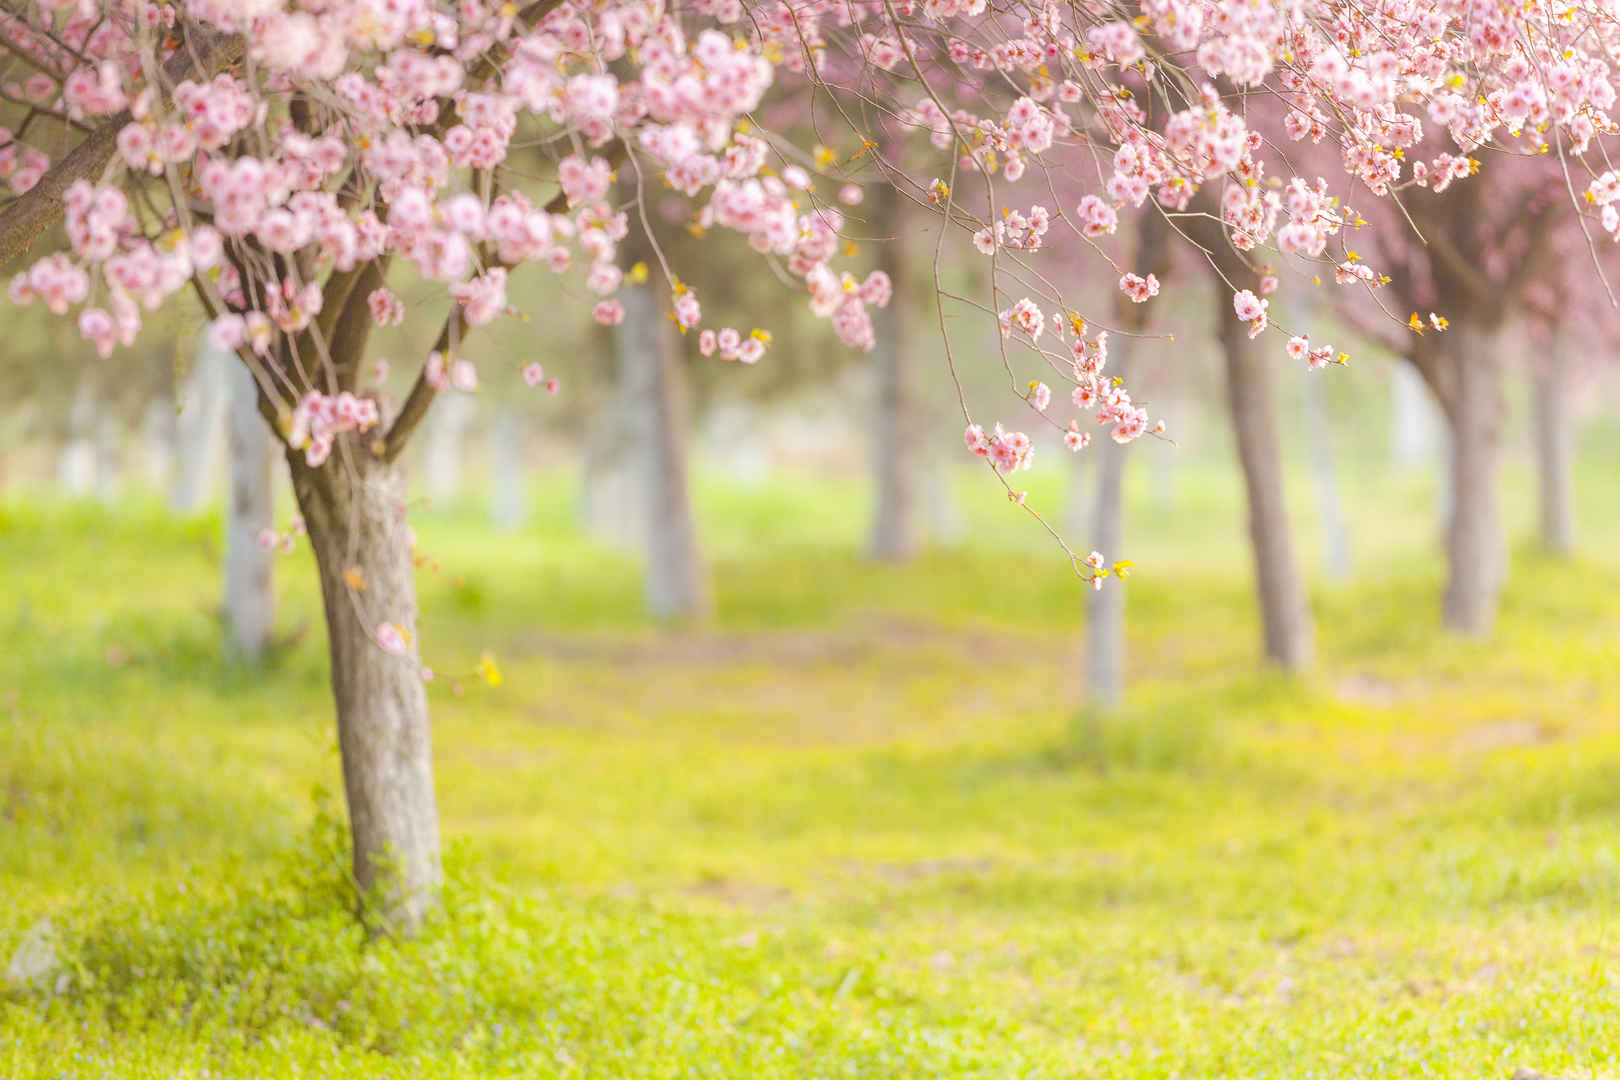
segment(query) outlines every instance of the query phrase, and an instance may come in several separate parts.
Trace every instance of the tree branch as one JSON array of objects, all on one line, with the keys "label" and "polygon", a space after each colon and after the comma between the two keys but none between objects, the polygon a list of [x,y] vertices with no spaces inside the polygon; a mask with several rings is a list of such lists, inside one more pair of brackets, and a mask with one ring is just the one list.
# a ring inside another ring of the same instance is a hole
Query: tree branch
[{"label": "tree branch", "polygon": [[[404,449],[415,429],[426,415],[439,391],[427,382],[425,365],[414,383],[411,391],[383,439],[373,447],[373,452],[385,462],[392,463]],[[461,305],[452,300],[452,308],[443,325],[432,351],[439,352],[449,362],[449,349],[452,338],[461,334],[465,329]]]},{"label": "tree branch", "polygon": [[[64,192],[77,180],[98,177],[116,151],[116,135],[133,120],[129,110],[123,110],[92,131],[74,149],[48,170],[36,185],[0,210],[0,267],[8,264],[26,252],[38,237],[62,218]],[[194,48],[177,50],[165,64],[165,73],[171,84],[188,79],[207,80],[241,60],[245,52],[245,41],[238,35],[223,35],[207,30],[194,28]]]},{"label": "tree branch", "polygon": [[[374,453],[388,463],[397,459],[434,400],[438,391],[426,382],[426,367],[419,373],[405,402],[383,439],[374,445]],[[454,304],[432,349],[446,355],[453,337],[459,341],[466,328],[459,304]],[[628,154],[623,140],[616,138],[604,145],[602,152],[614,167],[622,163]],[[568,203],[565,195],[558,193],[544,207],[547,213],[560,213],[567,209]]]}]

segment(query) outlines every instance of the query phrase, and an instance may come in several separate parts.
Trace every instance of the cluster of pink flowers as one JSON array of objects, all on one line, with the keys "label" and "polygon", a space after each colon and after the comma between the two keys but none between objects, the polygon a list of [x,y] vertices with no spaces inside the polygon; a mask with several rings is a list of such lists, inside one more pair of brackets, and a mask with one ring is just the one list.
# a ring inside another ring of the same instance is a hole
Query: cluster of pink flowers
[{"label": "cluster of pink flowers", "polygon": [[807,274],[806,283],[810,291],[812,312],[818,316],[830,318],[835,332],[846,345],[869,351],[875,346],[875,332],[867,306],[885,307],[892,297],[892,283],[886,272],[873,269],[863,281],[846,272],[837,276],[824,265],[819,265]]},{"label": "cluster of pink flowers", "polygon": [[722,359],[750,364],[757,363],[764,355],[768,341],[768,335],[758,329],[745,339],[735,328],[726,327],[716,332],[707,328],[700,333],[700,353],[706,357],[718,353]]},{"label": "cluster of pink flowers", "polygon": [[266,551],[278,551],[283,554],[291,553],[296,547],[298,537],[304,535],[306,531],[304,520],[301,515],[293,514],[288,528],[283,533],[271,528],[262,529],[256,538],[259,547]]},{"label": "cluster of pink flowers", "polygon": [[[1118,231],[1121,210],[1216,213],[1232,247],[1247,252],[1266,244],[1333,268],[1338,283],[1377,288],[1382,276],[1342,243],[1345,231],[1362,227],[1349,194],[1380,200],[1414,184],[1440,193],[1477,170],[1485,149],[1578,156],[1614,125],[1616,31],[1606,8],[1402,0],[1253,3],[1248,0],[1143,0],[1128,11],[1096,0],[990,8],[983,0],[808,0],[504,4],[488,0],[186,0],[36,0],[0,15],[0,33],[32,74],[5,90],[52,122],[27,125],[32,145],[0,129],[0,176],[15,194],[33,191],[69,142],[34,133],[121,124],[98,135],[112,163],[64,190],[65,241],[12,278],[10,297],[70,317],[103,357],[134,341],[147,314],[194,287],[210,305],[213,344],[242,354],[293,417],[289,439],[314,465],[331,455],[338,434],[378,423],[374,400],[307,390],[308,370],[283,364],[339,315],[324,284],[372,262],[413,272],[460,316],[458,332],[489,325],[512,311],[507,288],[525,264],[582,277],[591,319],[610,327],[626,319],[619,245],[645,214],[682,219],[696,235],[727,229],[803,286],[812,309],[848,347],[873,348],[873,309],[890,303],[893,283],[878,270],[863,279],[841,269],[846,207],[861,202],[852,163],[868,153],[896,161],[895,127],[915,129],[939,154],[934,171],[990,198],[980,211],[938,178],[922,194],[978,218],[971,245],[1014,265],[1050,246],[1054,223],[1095,244]],[[1105,370],[1108,342],[1033,283],[996,296],[1030,293],[997,313],[1003,337],[1062,372],[1062,348],[1072,355],[1071,401],[1122,442],[1164,431]],[[871,112],[898,120],[863,145],[807,153],[760,116],[769,89],[783,77],[884,99]],[[669,315],[703,355],[754,364],[767,352],[768,334],[704,324],[704,303],[657,260],[674,290]],[[198,27],[243,38],[247,60],[223,73],[167,76],[199,43]],[[969,427],[966,444],[1004,475],[1031,463],[1029,437]],[[1577,160],[1594,177],[1581,208],[1620,240],[1620,177]],[[449,350],[422,357],[421,378],[430,389],[477,390],[478,369]],[[1252,337],[1268,330],[1277,276],[1267,271],[1232,301]],[[1290,148],[1267,145],[1270,134],[1323,145],[1332,178],[1292,175]],[[1053,390],[1037,380],[1024,399],[1076,451],[1091,441],[1078,422],[1048,416]],[[525,195],[514,150],[537,150],[555,161],[555,183]],[[376,280],[361,299],[376,325],[399,325],[405,305]],[[994,190],[1033,174],[1072,215]],[[1117,287],[1137,304],[1160,293],[1154,274],[1124,273]],[[1101,147],[1095,167],[1046,169],[1048,154]],[[1318,368],[1335,355],[1301,333],[1287,353]],[[407,653],[408,630],[383,623],[378,645]],[[525,364],[524,382],[557,392],[538,364]],[[1051,176],[1083,185],[1056,198]]]},{"label": "cluster of pink flowers", "polygon": [[368,308],[375,323],[380,326],[400,325],[404,317],[404,304],[397,295],[387,288],[379,288],[368,294]]},{"label": "cluster of pink flowers", "polygon": [[335,437],[342,432],[352,430],[367,431],[379,421],[379,411],[375,400],[356,396],[347,390],[331,397],[311,389],[305,394],[294,411],[286,435],[289,445],[303,449],[307,463],[313,468],[322,464],[333,450]]},{"label": "cluster of pink flowers", "polygon": [[1309,334],[1292,336],[1286,344],[1287,355],[1296,361],[1305,360],[1310,370],[1319,370],[1334,361],[1335,353],[1332,346],[1326,345],[1313,348],[1310,343]]},{"label": "cluster of pink flowers", "polygon": [[1236,316],[1241,321],[1247,322],[1250,326],[1249,335],[1251,339],[1263,332],[1269,324],[1269,301],[1259,297],[1251,290],[1245,289],[1234,293],[1233,305]]},{"label": "cluster of pink flowers", "polygon": [[1077,208],[1077,214],[1083,234],[1088,237],[1097,237],[1114,233],[1118,224],[1118,215],[1115,208],[1096,195],[1090,193],[1082,199]]},{"label": "cluster of pink flowers", "polygon": [[1040,307],[1027,297],[1014,303],[1012,307],[999,313],[998,318],[1003,337],[1009,337],[1015,330],[1026,334],[1030,343],[1038,342],[1045,325],[1045,316]]},{"label": "cluster of pink flowers", "polygon": [[979,424],[968,425],[964,433],[964,441],[968,449],[975,454],[990,461],[999,474],[1006,475],[1020,468],[1028,469],[1032,466],[1033,446],[1029,437],[1023,432],[1006,432],[998,422],[988,436]]},{"label": "cluster of pink flowers", "polygon": [[424,367],[424,378],[428,385],[435,390],[451,388],[464,393],[471,393],[477,390],[479,383],[476,366],[469,360],[446,355],[438,351],[430,352]]},{"label": "cluster of pink flowers", "polygon": [[526,384],[531,387],[544,386],[547,392],[554,395],[559,391],[560,387],[559,379],[545,377],[542,365],[537,362],[528,362],[521,370],[521,374]]},{"label": "cluster of pink flowers", "polygon": [[1122,292],[1135,303],[1144,303],[1149,299],[1159,294],[1160,284],[1155,274],[1149,273],[1145,278],[1133,273],[1128,273],[1120,279],[1119,286]]},{"label": "cluster of pink flowers", "polygon": [[1034,205],[1027,216],[1015,210],[1004,210],[1002,218],[994,222],[992,227],[981,229],[974,233],[972,240],[975,248],[983,254],[991,254],[999,247],[1032,253],[1041,249],[1043,239],[1050,226],[1050,213],[1043,205]]}]

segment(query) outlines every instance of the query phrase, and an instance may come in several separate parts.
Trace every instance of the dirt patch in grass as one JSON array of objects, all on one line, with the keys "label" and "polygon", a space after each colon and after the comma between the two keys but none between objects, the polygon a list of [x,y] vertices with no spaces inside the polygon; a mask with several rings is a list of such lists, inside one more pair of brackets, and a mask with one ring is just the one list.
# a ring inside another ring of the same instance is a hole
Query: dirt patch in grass
[{"label": "dirt patch in grass", "polygon": [[718,632],[677,629],[634,636],[533,633],[522,636],[517,644],[520,654],[567,662],[633,666],[727,667],[759,665],[805,668],[869,663],[875,657],[893,659],[911,654],[921,658],[963,660],[979,664],[1060,662],[1072,653],[1072,642],[1061,637],[991,630],[952,628],[921,620],[876,615],[854,617],[838,629]]}]

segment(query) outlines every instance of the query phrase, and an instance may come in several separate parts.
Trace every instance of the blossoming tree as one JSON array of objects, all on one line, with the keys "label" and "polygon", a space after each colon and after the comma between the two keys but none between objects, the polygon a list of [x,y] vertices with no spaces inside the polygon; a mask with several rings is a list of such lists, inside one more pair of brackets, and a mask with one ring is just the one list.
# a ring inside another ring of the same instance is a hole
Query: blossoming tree
[{"label": "blossoming tree", "polygon": [[[1444,622],[1458,632],[1480,635],[1490,632],[1507,568],[1506,539],[1499,506],[1497,469],[1504,409],[1503,370],[1509,354],[1500,337],[1514,313],[1544,328],[1555,324],[1548,297],[1579,296],[1596,313],[1588,322],[1602,325],[1614,314],[1597,261],[1606,259],[1609,240],[1593,251],[1565,188],[1565,169],[1551,155],[1527,159],[1477,158],[1457,168],[1481,173],[1467,182],[1438,181],[1435,190],[1414,192],[1401,203],[1414,228],[1401,230],[1393,204],[1367,211],[1381,226],[1368,232],[1366,251],[1381,268],[1377,279],[1359,263],[1338,269],[1340,278],[1356,274],[1378,285],[1368,296],[1340,290],[1339,308],[1381,338],[1418,371],[1432,391],[1450,428],[1447,470],[1450,499],[1444,537],[1449,570],[1443,601]],[[1602,237],[1601,220],[1587,223],[1595,237]],[[1386,317],[1398,311],[1406,322]]]},{"label": "blossoming tree", "polygon": [[[1409,174],[1457,175],[1468,152],[1490,141],[1535,146],[1554,137],[1570,161],[1608,124],[1613,23],[1608,4],[1306,0],[1146,0],[1142,3],[942,0],[11,0],[0,6],[9,128],[0,140],[0,175],[12,193],[0,210],[0,262],[22,259],[9,296],[68,317],[104,359],[137,337],[146,313],[174,302],[201,305],[214,343],[235,353],[257,381],[260,411],[282,443],[320,570],[357,881],[379,897],[378,916],[406,930],[430,907],[440,871],[425,687],[399,456],[440,393],[474,389],[480,374],[460,349],[468,334],[509,313],[509,275],[544,271],[580,278],[579,316],[612,325],[627,317],[617,246],[645,224],[648,190],[678,192],[712,241],[737,233],[853,347],[869,348],[891,285],[881,273],[858,279],[839,268],[843,215],[815,180],[876,179],[936,213],[991,263],[989,296],[965,301],[999,326],[1013,410],[1083,446],[1097,422],[1119,443],[1163,430],[1108,372],[1108,329],[1065,305],[1036,259],[1050,228],[1091,239],[1112,232],[1124,207],[1179,217],[1204,190],[1218,199],[1226,241],[1242,251],[1263,243],[1341,264],[1354,201],[1386,197]],[[370,330],[400,318],[402,277],[437,288],[443,325],[412,359],[414,385],[397,406],[371,382]],[[761,360],[767,338],[749,327],[708,326],[701,301],[653,243],[649,270],[670,287],[669,316],[713,362]],[[968,415],[967,446],[990,463],[1013,501],[1038,517],[1010,476],[1031,463],[1031,440],[1013,424],[981,425]],[[811,146],[771,131],[756,112],[775,83],[809,86]],[[907,176],[884,157],[880,116],[920,132],[938,167]],[[1330,179],[1292,175],[1286,142],[1323,132],[1342,149]],[[1096,267],[1133,299],[1152,302],[1157,280],[1099,255]],[[1236,314],[1255,337],[1270,329],[1266,301],[1237,285]],[[1245,119],[1249,99],[1285,106],[1283,131],[1271,139]],[[1093,189],[1072,205],[1042,202],[1053,168]],[[1101,586],[1115,566],[1064,547],[1079,575]],[[1424,107],[1456,145],[1419,155]],[[514,148],[537,148],[551,164],[548,176],[508,165]],[[614,195],[615,173],[634,189],[628,200]],[[1517,88],[1529,82],[1542,97],[1525,105]]]}]

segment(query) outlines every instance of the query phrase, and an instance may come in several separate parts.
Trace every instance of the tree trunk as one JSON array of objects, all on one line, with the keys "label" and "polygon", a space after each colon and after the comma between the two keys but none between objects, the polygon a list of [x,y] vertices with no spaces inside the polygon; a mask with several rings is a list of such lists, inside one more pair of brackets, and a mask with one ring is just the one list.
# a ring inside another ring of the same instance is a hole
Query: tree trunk
[{"label": "tree trunk", "polygon": [[153,490],[162,491],[168,488],[174,463],[174,448],[175,426],[173,405],[166,394],[151,400],[143,414],[141,432],[143,452],[143,469],[146,482]]},{"label": "tree trunk", "polygon": [[[1175,509],[1177,486],[1177,472],[1180,451],[1177,447],[1161,445],[1150,455],[1153,463],[1152,494],[1155,509],[1162,514],[1170,513]],[[1190,410],[1179,407],[1181,396],[1176,389],[1173,377],[1163,380],[1153,397],[1154,412],[1176,423],[1178,439],[1186,433],[1179,421],[1184,419]]]},{"label": "tree trunk", "polygon": [[488,439],[492,485],[491,498],[492,519],[498,529],[511,531],[520,528],[528,517],[528,475],[525,467],[522,418],[514,408],[501,407],[490,424]]},{"label": "tree trunk", "polygon": [[257,409],[257,384],[245,365],[237,364],[229,372],[228,434],[230,485],[226,519],[223,593],[228,652],[252,664],[261,660],[270,640],[274,613],[273,552],[259,543],[260,534],[271,527],[273,514],[272,467],[274,442]]},{"label": "tree trunk", "polygon": [[[1112,578],[1105,580],[1101,589],[1087,592],[1086,643],[1087,701],[1097,706],[1110,707],[1120,704],[1124,691],[1125,631],[1125,585]],[[1122,556],[1124,537],[1124,475],[1128,448],[1114,442],[1102,429],[1092,448],[1076,456],[1096,456],[1096,486],[1089,543],[1111,563]],[[1108,375],[1129,380],[1129,359],[1137,341],[1121,334],[1111,341]]]},{"label": "tree trunk", "polygon": [[1393,463],[1402,468],[1425,467],[1440,453],[1440,443],[1443,436],[1440,413],[1422,376],[1410,363],[1398,359],[1392,367],[1390,375],[1391,407],[1390,450]]},{"label": "tree trunk", "polygon": [[1302,394],[1304,417],[1317,502],[1323,561],[1323,574],[1327,581],[1341,582],[1348,577],[1350,570],[1349,537],[1340,499],[1334,455],[1332,427],[1322,380],[1323,372],[1310,370],[1306,365],[1297,365],[1303,380]]},{"label": "tree trunk", "polygon": [[894,234],[881,242],[880,266],[891,278],[894,292],[888,307],[875,312],[876,343],[871,356],[876,378],[875,455],[876,503],[868,553],[875,561],[900,563],[912,560],[920,549],[919,466],[916,395],[906,322],[911,294],[906,278],[907,238],[902,199],[891,185],[879,184],[871,204],[872,222]]},{"label": "tree trunk", "polygon": [[440,393],[425,424],[424,439],[424,486],[436,509],[443,510],[451,507],[460,494],[465,473],[464,456],[466,433],[476,414],[476,404],[469,394],[458,392]]},{"label": "tree trunk", "polygon": [[1549,344],[1541,363],[1533,368],[1532,403],[1532,428],[1537,460],[1540,533],[1542,546],[1551,554],[1569,555],[1575,547],[1574,498],[1572,464],[1575,436],[1569,392],[1567,362],[1562,350],[1562,343],[1555,337]]},{"label": "tree trunk", "polygon": [[1446,536],[1449,573],[1444,600],[1444,624],[1465,635],[1482,637],[1490,634],[1507,565],[1496,478],[1502,406],[1499,357],[1488,334],[1459,324],[1442,338],[1453,380],[1448,402],[1451,504]]},{"label": "tree trunk", "polygon": [[1314,632],[1308,602],[1295,559],[1285,501],[1283,472],[1271,398],[1268,362],[1257,343],[1249,339],[1245,325],[1232,317],[1228,295],[1217,289],[1217,317],[1225,362],[1230,413],[1247,492],[1249,528],[1267,659],[1287,670],[1301,670],[1310,663],[1314,650]]},{"label": "tree trunk", "polygon": [[67,438],[58,455],[58,486],[66,494],[77,496],[88,495],[97,488],[98,456],[95,443],[96,406],[95,396],[87,377],[81,379],[69,409]]},{"label": "tree trunk", "polygon": [[179,514],[195,514],[208,502],[216,479],[217,457],[221,441],[220,430],[226,394],[226,377],[235,359],[214,349],[202,334],[197,347],[194,368],[182,392],[177,427],[177,466],[171,491],[171,507]]},{"label": "tree trunk", "polygon": [[[1090,492],[1089,476],[1096,470],[1094,463],[1096,456],[1085,451],[1067,456],[1073,457],[1066,470],[1064,503],[1065,509],[1065,529],[1076,537],[1089,535],[1095,526],[1090,516],[1095,507]],[[1124,342],[1114,342],[1115,347]]]},{"label": "tree trunk", "polygon": [[956,500],[954,488],[955,470],[950,458],[941,453],[929,453],[923,459],[920,470],[923,481],[923,502],[928,535],[936,545],[954,545],[960,541],[965,531],[965,526]]},{"label": "tree trunk", "polygon": [[[645,595],[649,613],[660,619],[703,618],[712,607],[707,574],[699,551],[690,488],[687,448],[688,408],[678,338],[672,320],[665,315],[670,305],[663,279],[655,268],[650,286],[625,289],[620,294],[626,316],[614,333],[621,387],[636,459],[634,472],[638,497],[645,505]],[[628,263],[644,260],[655,267],[656,262],[639,231],[634,226],[620,250]]]},{"label": "tree trunk", "polygon": [[[403,934],[414,932],[435,902],[441,878],[437,817],[432,772],[428,703],[421,675],[413,558],[405,516],[407,490],[402,468],[371,458],[360,438],[349,438],[319,470],[307,467],[298,451],[287,454],[295,491],[317,561],[327,622],[332,685],[353,847],[353,872],[366,901],[365,916],[376,931]],[[403,655],[385,651],[379,644],[378,627],[385,622],[399,626],[407,641]]]},{"label": "tree trunk", "polygon": [[[646,529],[637,517],[642,508],[632,496],[630,457],[627,447],[633,434],[622,420],[623,396],[616,391],[590,415],[582,444],[580,518],[585,530],[592,538],[622,549],[633,550]],[[605,362],[612,365],[612,357],[606,357]]]}]

